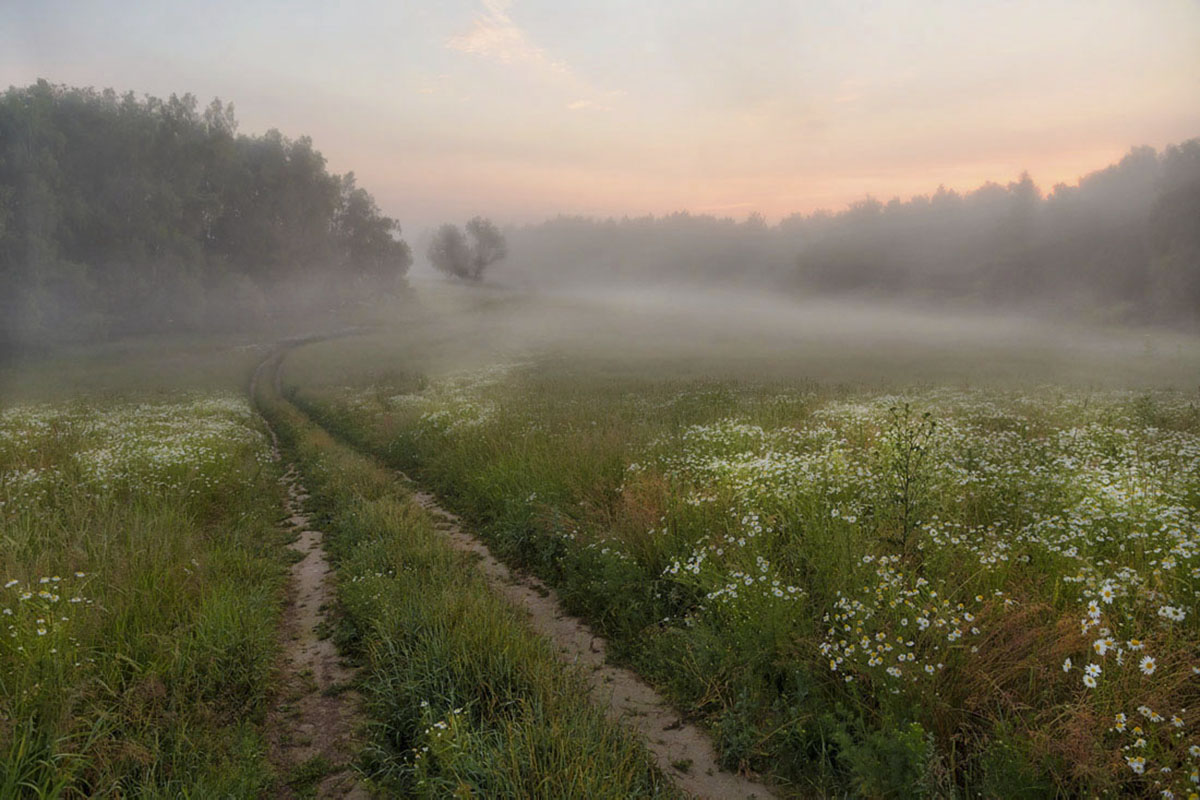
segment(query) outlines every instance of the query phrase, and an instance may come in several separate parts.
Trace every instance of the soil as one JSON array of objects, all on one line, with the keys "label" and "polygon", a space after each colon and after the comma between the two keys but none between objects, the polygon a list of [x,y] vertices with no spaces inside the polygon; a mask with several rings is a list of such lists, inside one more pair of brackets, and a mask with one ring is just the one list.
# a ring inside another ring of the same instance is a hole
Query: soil
[{"label": "soil", "polygon": [[322,545],[322,533],[312,529],[302,504],[307,497],[294,464],[289,466],[282,479],[287,490],[287,523],[298,535],[290,546],[300,557],[292,566],[288,600],[282,622],[283,654],[280,675],[279,702],[268,718],[272,760],[282,779],[275,796],[282,798],[306,797],[360,799],[370,797],[352,764],[362,746],[361,733],[364,724],[359,695],[351,688],[356,672],[343,662],[332,642],[322,630],[326,609],[333,607],[334,589],[330,581],[331,572]]},{"label": "soil", "polygon": [[[286,525],[297,535],[289,547],[298,554],[291,568],[286,604],[281,621],[281,653],[276,704],[268,716],[269,756],[280,777],[272,795],[278,798],[316,797],[361,800],[371,797],[352,764],[361,749],[365,720],[359,694],[352,689],[356,671],[343,662],[328,635],[325,612],[334,607],[334,587],[331,582],[331,571],[322,544],[323,534],[312,527],[303,505],[308,497],[295,464],[289,464],[280,480],[285,492]],[[265,371],[274,371],[272,378],[278,392],[278,352],[261,362],[251,381],[250,396],[255,397],[257,382]],[[268,426],[275,461],[281,458],[276,433]]]}]

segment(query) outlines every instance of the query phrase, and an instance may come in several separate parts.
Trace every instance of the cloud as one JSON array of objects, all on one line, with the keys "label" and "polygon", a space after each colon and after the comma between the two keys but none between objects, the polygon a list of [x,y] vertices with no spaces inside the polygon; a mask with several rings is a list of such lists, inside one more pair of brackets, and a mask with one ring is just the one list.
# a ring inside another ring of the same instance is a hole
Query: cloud
[{"label": "cloud", "polygon": [[570,68],[563,62],[552,58],[541,48],[531,42],[525,32],[509,16],[510,0],[483,0],[484,11],[476,15],[469,31],[449,37],[445,45],[453,50],[511,65],[525,65],[542,71],[565,76],[570,76]]},{"label": "cloud", "polygon": [[574,111],[582,110],[605,111],[612,111],[612,106],[604,105],[588,99],[579,99],[567,104],[566,109]]}]

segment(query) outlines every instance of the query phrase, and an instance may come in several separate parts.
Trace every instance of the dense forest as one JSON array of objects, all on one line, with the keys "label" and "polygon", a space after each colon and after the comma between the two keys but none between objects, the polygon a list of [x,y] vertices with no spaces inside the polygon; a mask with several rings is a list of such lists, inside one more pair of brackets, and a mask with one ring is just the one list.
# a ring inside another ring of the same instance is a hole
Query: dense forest
[{"label": "dense forest", "polygon": [[370,194],[356,185],[354,174],[332,175],[309,138],[288,139],[274,129],[261,136],[238,135],[232,106],[215,101],[201,111],[194,96],[156,98],[39,83],[0,94],[0,346],[22,339],[65,339],[145,332],[245,326],[286,307],[294,309],[334,303],[401,287],[412,257],[395,221],[381,214]]},{"label": "dense forest", "polygon": [[1050,309],[1110,320],[1192,322],[1200,316],[1200,138],[1158,152],[1146,146],[1133,149],[1118,163],[1043,194],[1027,174],[1006,185],[989,183],[967,194],[940,189],[932,195],[884,203],[869,197],[841,212],[791,216],[772,226],[757,214],[744,221],[686,214],[614,220],[563,217],[508,232],[511,249],[518,256],[503,271],[512,280],[543,283],[690,282],[788,290],[805,295],[850,294],[933,302]]}]

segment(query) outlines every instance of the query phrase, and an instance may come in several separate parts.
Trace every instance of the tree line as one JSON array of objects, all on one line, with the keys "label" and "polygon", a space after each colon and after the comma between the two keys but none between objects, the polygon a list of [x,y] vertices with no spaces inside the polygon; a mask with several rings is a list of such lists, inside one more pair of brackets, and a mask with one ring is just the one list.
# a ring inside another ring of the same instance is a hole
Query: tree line
[{"label": "tree line", "polygon": [[1113,320],[1193,323],[1200,320],[1200,138],[1157,151],[1149,147],[1134,148],[1117,163],[1043,194],[1027,174],[1008,184],[989,183],[965,194],[940,188],[934,194],[885,203],[869,197],[842,211],[789,216],[772,226],[757,214],[743,221],[682,213],[658,217],[603,219],[563,217],[508,232],[519,262],[506,269],[512,279],[540,283],[682,282],[767,288],[807,295],[851,295],[985,306],[1036,307]]},{"label": "tree line", "polygon": [[[257,137],[239,134],[232,107],[215,100],[202,110],[192,95],[156,98],[39,83],[0,94],[0,349],[21,339],[63,339],[247,325],[286,308],[316,308],[402,288],[412,256],[396,221],[385,216],[352,175],[333,175],[309,138],[288,139],[275,129]],[[511,249],[520,257],[505,269],[506,280],[545,284],[697,283],[783,290],[805,295],[860,295],[949,303],[1049,308],[1111,319],[1176,323],[1200,321],[1200,138],[1163,149],[1136,147],[1117,163],[1044,194],[1027,175],[1005,185],[989,183],[965,194],[940,188],[934,194],[884,203],[869,197],[842,211],[790,216],[771,226],[758,214],[743,221],[689,214],[602,220],[565,216],[502,233],[487,219],[440,227],[430,242],[429,261],[447,274],[473,283]]]},{"label": "tree line", "polygon": [[402,287],[412,256],[396,221],[383,215],[370,195],[357,185],[353,174],[333,175],[309,138],[288,139],[275,129],[257,137],[238,134],[233,108],[216,100],[202,110],[193,95],[165,99],[39,83],[0,94],[0,345],[34,337],[56,339],[247,324],[288,303],[327,304]]}]

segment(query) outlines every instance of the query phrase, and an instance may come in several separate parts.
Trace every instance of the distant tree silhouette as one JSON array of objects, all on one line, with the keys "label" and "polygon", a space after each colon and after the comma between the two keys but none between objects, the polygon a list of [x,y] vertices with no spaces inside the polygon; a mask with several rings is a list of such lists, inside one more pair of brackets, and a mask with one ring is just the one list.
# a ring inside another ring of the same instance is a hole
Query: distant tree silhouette
[{"label": "distant tree silhouette", "polygon": [[471,252],[465,236],[457,225],[446,223],[439,228],[432,239],[427,255],[434,267],[450,276],[468,280],[472,278]]},{"label": "distant tree silhouette", "polygon": [[489,265],[507,256],[507,244],[503,235],[491,221],[481,217],[475,217],[466,224],[466,236],[455,224],[444,224],[439,228],[430,244],[428,255],[433,266],[447,275],[470,282],[478,282]]},{"label": "distant tree silhouette", "polygon": [[475,217],[467,223],[466,229],[472,240],[472,258],[471,262],[473,279],[478,280],[486,267],[495,262],[501,260],[507,256],[507,244],[505,238],[492,222],[481,217]]}]

